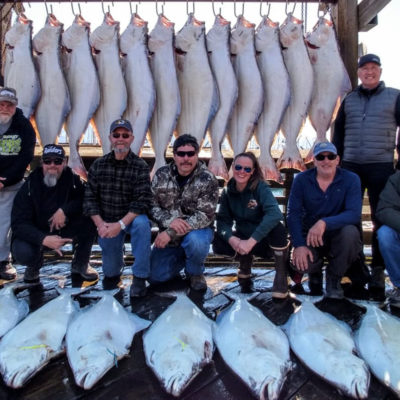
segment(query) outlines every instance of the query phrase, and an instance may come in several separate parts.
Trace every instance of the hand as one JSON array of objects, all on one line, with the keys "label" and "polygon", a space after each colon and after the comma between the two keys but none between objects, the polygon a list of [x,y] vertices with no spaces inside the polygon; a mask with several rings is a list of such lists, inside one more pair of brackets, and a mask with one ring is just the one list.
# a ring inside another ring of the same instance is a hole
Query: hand
[{"label": "hand", "polygon": [[3,181],[7,179],[4,177],[0,177],[0,190],[4,187],[4,185],[1,181]]},{"label": "hand", "polygon": [[66,217],[64,212],[60,207],[53,215],[49,220],[50,224],[50,232],[52,232],[54,228],[57,230],[58,230],[64,227],[66,222]]},{"label": "hand", "polygon": [[113,223],[107,223],[103,226],[105,226],[105,234],[101,237],[108,238],[113,238],[117,236],[121,231],[122,229],[120,224],[118,223],[120,222],[117,222]]},{"label": "hand", "polygon": [[318,220],[309,230],[308,232],[306,241],[308,246],[315,247],[323,246],[323,235],[325,231],[326,227],[326,223],[322,220]]},{"label": "hand", "polygon": [[63,246],[67,243],[71,243],[73,239],[67,238],[63,238],[57,235],[49,235],[44,238],[42,243],[43,245],[56,251],[56,253],[60,255],[61,256],[63,255],[60,249]]},{"label": "hand", "polygon": [[105,235],[107,234],[108,230],[108,228],[109,224],[103,221],[97,225],[97,227],[98,235],[102,238],[106,237]]},{"label": "hand", "polygon": [[233,249],[234,250],[238,253],[239,247],[240,242],[241,242],[240,238],[235,236],[231,236],[228,241],[228,242]]},{"label": "hand", "polygon": [[238,247],[238,253],[242,255],[249,254],[257,242],[256,240],[251,237],[249,239],[245,240],[241,240]]},{"label": "hand", "polygon": [[184,220],[180,218],[176,218],[171,222],[169,226],[170,228],[175,230],[178,235],[184,235],[190,231],[191,230],[191,226]]},{"label": "hand", "polygon": [[313,261],[313,255],[310,249],[305,246],[296,247],[293,251],[292,257],[292,261],[296,268],[301,271],[305,271],[308,270],[309,259],[312,263]]},{"label": "hand", "polygon": [[158,234],[154,242],[154,246],[157,248],[165,248],[167,244],[171,241],[171,237],[169,235],[166,231],[165,231],[158,233]]}]

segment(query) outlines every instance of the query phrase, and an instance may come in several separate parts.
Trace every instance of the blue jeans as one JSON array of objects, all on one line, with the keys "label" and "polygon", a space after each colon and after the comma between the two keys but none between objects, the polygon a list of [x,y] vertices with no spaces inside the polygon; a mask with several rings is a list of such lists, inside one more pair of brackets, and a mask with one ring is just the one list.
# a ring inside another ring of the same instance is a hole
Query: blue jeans
[{"label": "blue jeans", "polygon": [[203,228],[205,229],[193,230],[184,236],[180,245],[176,247],[167,247],[162,249],[153,247],[151,254],[151,280],[153,283],[166,281],[178,275],[183,268],[188,275],[200,275],[204,273],[204,262],[208,254],[213,237],[213,230],[210,228]]},{"label": "blue jeans", "polygon": [[400,287],[400,233],[386,225],[384,225],[379,228],[378,232],[377,232],[380,250],[384,260],[386,269],[393,284],[399,289]]},{"label": "blue jeans", "polygon": [[98,242],[102,250],[102,260],[104,276],[109,277],[119,276],[125,266],[123,258],[123,245],[126,234],[130,233],[132,253],[135,258],[132,268],[132,272],[135,277],[142,278],[148,278],[150,270],[151,230],[150,223],[146,215],[138,215],[131,223],[114,238],[98,238]]}]

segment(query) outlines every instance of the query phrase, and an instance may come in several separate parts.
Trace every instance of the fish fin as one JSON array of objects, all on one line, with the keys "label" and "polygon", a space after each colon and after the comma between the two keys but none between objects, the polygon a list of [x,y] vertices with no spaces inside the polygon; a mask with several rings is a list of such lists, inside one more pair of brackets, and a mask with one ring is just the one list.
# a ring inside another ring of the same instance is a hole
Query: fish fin
[{"label": "fish fin", "polygon": [[130,313],[129,316],[133,323],[134,323],[136,330],[135,328],[135,333],[136,333],[149,327],[152,323],[153,322],[145,319],[144,319],[133,313]]},{"label": "fish fin", "polygon": [[154,293],[161,297],[172,298],[177,298],[188,295],[189,291],[188,289],[185,289],[181,290],[176,290],[165,292],[156,292]]},{"label": "fish fin", "polygon": [[27,316],[29,312],[29,307],[27,302],[23,299],[22,299],[18,301],[18,310],[19,320],[21,320]]},{"label": "fish fin", "polygon": [[236,301],[234,300],[244,299],[248,301],[250,301],[252,300],[260,294],[260,292],[245,293],[237,292],[232,292],[222,291],[223,296],[224,295],[231,300]]}]

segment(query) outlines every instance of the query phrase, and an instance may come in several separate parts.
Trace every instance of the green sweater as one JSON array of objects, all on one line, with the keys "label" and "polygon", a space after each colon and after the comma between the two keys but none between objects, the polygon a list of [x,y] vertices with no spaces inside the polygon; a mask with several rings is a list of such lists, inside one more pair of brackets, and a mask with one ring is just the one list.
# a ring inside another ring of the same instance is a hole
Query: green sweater
[{"label": "green sweater", "polygon": [[220,205],[216,220],[218,234],[227,241],[233,234],[232,229],[235,222],[236,226],[236,231],[247,238],[253,237],[258,242],[268,235],[268,234],[279,222],[283,220],[283,216],[280,210],[277,202],[266,182],[259,182],[255,190],[251,191],[248,186],[241,193],[236,189],[235,180],[232,178],[224,189],[221,196]]},{"label": "green sweater", "polygon": [[390,227],[400,233],[400,170],[394,174],[390,176],[383,191],[381,192],[376,214],[377,219],[383,224]]}]

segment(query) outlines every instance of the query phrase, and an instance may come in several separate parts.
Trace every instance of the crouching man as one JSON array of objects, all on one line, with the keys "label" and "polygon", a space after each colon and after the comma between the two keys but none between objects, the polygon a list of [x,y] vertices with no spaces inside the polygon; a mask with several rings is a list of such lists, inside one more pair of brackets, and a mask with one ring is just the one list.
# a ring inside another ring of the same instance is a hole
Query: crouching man
[{"label": "crouching man", "polygon": [[73,257],[71,267],[71,274],[78,274],[84,279],[89,281],[98,280],[98,272],[88,265],[92,246],[96,232],[92,219],[82,216],[82,206],[84,194],[84,186],[80,179],[66,164],[66,159],[64,150],[61,146],[50,144],[44,147],[40,166],[29,176],[15,197],[11,215],[12,241],[11,249],[13,257],[21,264],[26,266],[24,277],[25,282],[39,282],[39,273],[43,260],[43,251],[51,249],[62,256],[61,247],[68,243],[72,243],[73,249]]}]

